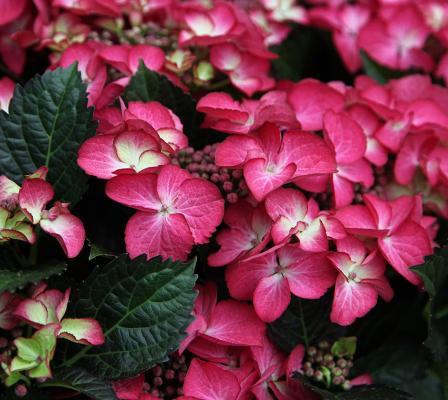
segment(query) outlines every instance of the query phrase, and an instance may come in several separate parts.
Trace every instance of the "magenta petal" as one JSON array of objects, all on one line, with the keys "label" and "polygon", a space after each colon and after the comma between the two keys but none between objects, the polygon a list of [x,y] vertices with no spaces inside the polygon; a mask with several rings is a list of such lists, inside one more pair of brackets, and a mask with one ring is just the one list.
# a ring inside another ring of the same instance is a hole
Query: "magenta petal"
[{"label": "magenta petal", "polygon": [[145,174],[143,175],[121,175],[113,178],[106,184],[106,192],[107,196],[116,201],[127,206],[140,210],[145,211],[157,210],[161,209],[162,205],[158,196],[157,189],[157,176],[153,174]]},{"label": "magenta petal", "polygon": [[208,329],[203,334],[218,343],[241,346],[261,346],[262,344],[265,332],[265,325],[257,316],[252,306],[247,304],[238,302],[233,300],[224,300],[217,304],[212,314]]},{"label": "magenta petal", "polygon": [[40,224],[43,230],[57,239],[68,258],[76,257],[81,251],[84,245],[85,237],[85,232],[84,227],[80,219],[70,214],[60,214],[56,219],[52,220],[47,219],[41,220]]},{"label": "magenta petal", "polygon": [[340,274],[336,282],[335,292],[332,310],[331,313],[331,321],[344,326],[349,325],[355,321],[355,319],[363,316],[376,305],[378,296],[376,290],[371,286],[367,284],[348,282],[344,275]]},{"label": "magenta petal", "polygon": [[185,217],[196,244],[206,243],[213,232],[221,222],[224,214],[224,201],[217,186],[203,179],[194,178],[184,181],[179,189],[179,193],[175,201],[174,206],[177,212],[181,213]]},{"label": "magenta petal", "polygon": [[279,272],[268,277],[263,278],[259,283],[254,293],[253,301],[255,310],[258,316],[265,322],[271,322],[279,318],[289,305],[291,297],[288,282]]},{"label": "magenta petal", "polygon": [[187,223],[184,217],[180,214],[175,214],[151,213],[139,211],[133,216],[129,220],[126,227],[125,236],[126,248],[131,258],[137,257],[142,254],[146,254],[149,259],[159,255],[165,259],[170,257],[177,260],[185,260],[192,248],[194,241]]},{"label": "magenta petal", "polygon": [[240,390],[240,386],[236,377],[233,373],[218,366],[217,364],[205,362],[198,359],[193,359],[186,375],[183,389],[185,395],[195,399],[208,400],[237,400]]}]

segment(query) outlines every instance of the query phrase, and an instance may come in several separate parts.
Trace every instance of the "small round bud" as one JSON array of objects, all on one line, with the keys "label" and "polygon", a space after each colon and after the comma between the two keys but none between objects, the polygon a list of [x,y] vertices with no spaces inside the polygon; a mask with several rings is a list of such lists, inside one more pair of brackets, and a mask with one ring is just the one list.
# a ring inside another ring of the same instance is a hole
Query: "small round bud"
[{"label": "small round bud", "polygon": [[175,371],[171,369],[168,369],[165,373],[165,375],[164,375],[166,379],[171,380],[175,378]]},{"label": "small round bud", "polygon": [[350,381],[349,380],[345,380],[347,381],[343,382],[342,387],[343,389],[348,391],[349,390],[351,389],[352,385]]},{"label": "small round bud", "polygon": [[232,191],[233,187],[233,186],[232,182],[228,181],[226,181],[223,183],[223,187],[224,191],[228,193]]},{"label": "small round bud", "polygon": [[154,376],[161,376],[163,372],[162,368],[158,365],[154,367],[153,366],[152,370],[151,370]]},{"label": "small round bud", "polygon": [[155,387],[162,386],[163,384],[163,379],[160,377],[154,377],[153,380],[153,384]]},{"label": "small round bud", "polygon": [[313,368],[310,368],[305,371],[305,375],[308,377],[312,377],[314,375],[314,371]]},{"label": "small round bud", "polygon": [[322,372],[318,370],[314,372],[314,378],[318,381],[322,381],[324,376]]},{"label": "small round bud", "polygon": [[173,386],[167,386],[165,389],[165,393],[170,396],[173,396],[175,394],[176,390]]},{"label": "small round bud", "polygon": [[227,194],[226,199],[230,204],[234,204],[237,203],[238,199],[238,195],[236,193],[232,192],[232,193]]},{"label": "small round bud", "polygon": [[333,361],[333,355],[328,353],[324,355],[323,359],[325,363],[329,363],[329,362]]},{"label": "small round bud", "polygon": [[326,341],[320,341],[318,344],[318,346],[319,348],[324,350],[328,348],[329,347],[329,343]]},{"label": "small round bud", "polygon": [[333,384],[337,386],[342,384],[345,380],[343,377],[339,376],[338,377],[334,377],[332,381]]},{"label": "small round bud", "polygon": [[24,397],[27,395],[28,391],[27,387],[23,384],[19,384],[14,388],[14,392],[17,397]]},{"label": "small round bud", "polygon": [[9,342],[7,338],[1,337],[0,338],[0,349],[6,348],[7,347]]},{"label": "small round bud", "polygon": [[337,361],[337,365],[342,368],[345,368],[347,365],[347,361],[344,359],[340,359]]},{"label": "small round bud", "polygon": [[182,371],[180,373],[179,371],[178,377],[178,381],[181,383],[183,383],[185,379],[186,375],[186,372]]},{"label": "small round bud", "polygon": [[317,353],[317,349],[313,346],[312,346],[308,348],[307,351],[308,356],[314,357]]},{"label": "small round bud", "polygon": [[341,368],[337,367],[336,367],[332,369],[332,372],[334,376],[342,376],[343,374],[343,372]]},{"label": "small round bud", "polygon": [[311,368],[312,368],[312,364],[309,362],[305,362],[303,365],[303,370],[306,371]]},{"label": "small round bud", "polygon": [[142,390],[146,392],[148,392],[150,389],[151,388],[149,383],[148,382],[144,382],[143,385]]}]

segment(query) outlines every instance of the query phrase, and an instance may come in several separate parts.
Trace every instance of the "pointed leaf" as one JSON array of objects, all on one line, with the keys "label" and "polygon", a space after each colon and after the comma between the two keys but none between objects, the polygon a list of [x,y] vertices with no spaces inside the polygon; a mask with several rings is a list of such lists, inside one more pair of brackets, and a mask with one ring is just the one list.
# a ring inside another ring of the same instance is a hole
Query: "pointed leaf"
[{"label": "pointed leaf", "polygon": [[48,71],[41,76],[37,76],[30,80],[24,87],[17,85],[9,110],[9,114],[2,112],[0,116],[0,170],[17,183],[21,183],[25,175],[33,173],[38,167],[45,166],[49,168],[47,179],[53,186],[58,199],[73,203],[80,199],[86,187],[87,177],[78,166],[76,162],[79,146],[89,137],[95,133],[96,125],[92,119],[93,109],[87,107],[86,86],[83,82],[75,64],[65,69],[59,68],[53,71]]},{"label": "pointed leaf", "polygon": [[146,257],[139,257],[131,261],[126,255],[122,255],[102,268],[95,271],[81,289],[72,309],[67,312],[67,317],[80,318],[94,318],[100,323],[106,340],[103,346],[88,346],[70,345],[67,351],[62,365],[69,367],[73,366],[86,367],[93,375],[113,380],[134,376],[158,363],[165,361],[168,354],[175,350],[185,335],[185,329],[191,321],[191,313],[195,296],[193,288],[196,278],[193,273],[195,261],[187,263],[164,261],[159,257],[146,261]]}]

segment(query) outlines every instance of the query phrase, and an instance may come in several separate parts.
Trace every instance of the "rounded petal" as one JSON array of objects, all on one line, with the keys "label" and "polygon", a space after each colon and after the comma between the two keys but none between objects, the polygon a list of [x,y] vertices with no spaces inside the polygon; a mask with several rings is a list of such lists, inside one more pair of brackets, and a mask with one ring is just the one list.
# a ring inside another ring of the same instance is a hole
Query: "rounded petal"
[{"label": "rounded petal", "polygon": [[265,322],[271,322],[280,317],[289,305],[291,297],[288,282],[281,273],[277,273],[270,276],[263,278],[258,284],[254,294],[253,301],[255,310],[258,316]]},{"label": "rounded petal", "polygon": [[63,337],[73,342],[78,343],[89,345],[99,345],[103,344],[105,340],[102,329],[98,322],[94,319],[89,318],[77,319],[67,318],[61,321],[61,328],[59,332],[59,337]]},{"label": "rounded petal", "polygon": [[19,204],[21,209],[33,224],[38,224],[41,218],[41,214],[46,205],[54,196],[54,190],[50,184],[42,179],[25,179],[19,193]]},{"label": "rounded petal", "polygon": [[45,219],[41,220],[40,224],[43,230],[57,239],[68,258],[74,258],[80,253],[84,245],[85,237],[85,232],[84,227],[80,219],[70,214],[61,214],[54,220]]}]

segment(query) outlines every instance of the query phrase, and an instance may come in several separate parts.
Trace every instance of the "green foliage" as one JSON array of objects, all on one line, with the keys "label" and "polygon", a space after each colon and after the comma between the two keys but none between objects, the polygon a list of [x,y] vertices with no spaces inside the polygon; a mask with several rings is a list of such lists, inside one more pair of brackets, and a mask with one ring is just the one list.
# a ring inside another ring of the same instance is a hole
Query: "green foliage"
[{"label": "green foliage", "polygon": [[7,290],[10,291],[14,291],[23,287],[30,283],[35,283],[48,278],[53,275],[60,274],[65,271],[67,266],[63,263],[55,263],[51,264],[40,265],[24,270],[9,269],[4,267],[0,268],[0,292]]},{"label": "green foliage", "polygon": [[185,337],[185,329],[192,320],[191,313],[196,293],[194,289],[196,278],[194,274],[195,260],[187,263],[164,261],[159,257],[147,261],[144,256],[131,260],[124,254],[92,273],[85,285],[80,288],[78,297],[67,316],[79,318],[95,318],[102,326],[106,340],[105,345],[93,347],[73,345],[67,349],[63,366],[71,367],[75,366],[87,368],[93,375],[113,380],[134,376],[167,359],[167,355],[176,349],[181,340]]},{"label": "green foliage", "polygon": [[319,300],[305,300],[293,297],[291,302],[288,308],[279,319],[268,325],[268,335],[283,351],[290,352],[297,344],[301,343],[307,346],[324,338],[337,337],[344,335],[344,328],[331,323],[329,317],[331,306],[331,294],[329,293]]},{"label": "green foliage", "polygon": [[360,54],[364,70],[367,75],[376,81],[381,84],[386,84],[389,80],[396,79],[406,76],[408,72],[392,70],[377,63],[368,56],[362,49]]},{"label": "green foliage", "polygon": [[428,336],[424,344],[431,350],[434,357],[437,361],[448,360],[448,248],[445,247],[437,250],[435,254],[426,258],[425,263],[411,269],[421,276],[426,290],[429,296],[428,311]]},{"label": "green foliage", "polygon": [[85,191],[88,178],[77,165],[76,161],[79,147],[86,139],[95,133],[96,125],[92,120],[93,108],[87,108],[86,86],[82,81],[76,63],[65,69],[59,68],[53,71],[47,71],[41,76],[37,75],[23,86],[17,85],[14,95],[9,108],[9,114],[1,111],[0,118],[0,170],[10,178],[20,184],[26,174],[30,174],[40,167],[45,166],[49,168],[48,181],[54,186],[57,199],[73,203],[77,202]]},{"label": "green foliage", "polygon": [[44,383],[41,387],[59,387],[73,390],[91,398],[97,400],[113,400],[117,399],[110,383],[104,381],[90,374],[87,370],[80,368],[68,368],[66,369],[62,369],[58,371],[55,378]]},{"label": "green foliage", "polygon": [[356,351],[356,346],[357,338],[355,337],[344,337],[339,339],[333,344],[331,348],[331,352],[334,356],[341,357],[353,357]]}]

